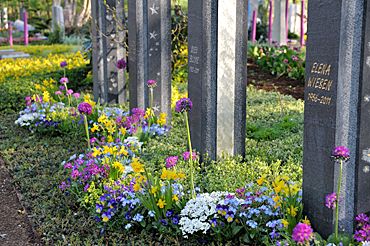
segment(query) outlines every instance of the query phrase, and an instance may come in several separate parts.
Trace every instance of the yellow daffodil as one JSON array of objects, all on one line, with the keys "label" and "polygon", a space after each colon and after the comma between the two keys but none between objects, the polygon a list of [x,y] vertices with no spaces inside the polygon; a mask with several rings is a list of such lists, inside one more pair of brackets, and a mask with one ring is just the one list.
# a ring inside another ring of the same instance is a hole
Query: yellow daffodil
[{"label": "yellow daffodil", "polygon": [[125,129],[127,128],[121,127],[120,130],[120,132],[123,136],[126,135],[127,130]]},{"label": "yellow daffodil", "polygon": [[119,172],[123,173],[125,169],[124,165],[121,163],[117,161],[115,161],[113,165],[113,167],[117,169],[118,171],[119,169]]},{"label": "yellow daffodil", "polygon": [[284,226],[286,229],[289,225],[289,222],[287,220],[283,219],[282,218],[281,222]]},{"label": "yellow daffodil", "polygon": [[95,133],[93,132],[98,131],[99,131],[99,126],[95,123],[94,122],[92,129],[91,127],[91,132]]},{"label": "yellow daffodil", "polygon": [[131,168],[132,166],[134,172],[137,173],[145,172],[144,171],[144,166],[139,162],[138,158],[133,158],[131,165]]},{"label": "yellow daffodil", "polygon": [[177,195],[176,194],[172,196],[172,201],[176,202],[180,200],[179,199]]},{"label": "yellow daffodil", "polygon": [[267,175],[263,175],[257,180],[257,184],[260,186],[265,182],[266,176]]},{"label": "yellow daffodil", "polygon": [[162,209],[166,206],[166,202],[164,200],[160,199],[159,199],[157,203],[157,206]]},{"label": "yellow daffodil", "polygon": [[97,156],[101,155],[101,150],[95,147],[93,149],[93,154],[92,155],[93,157],[97,157]]},{"label": "yellow daffodil", "polygon": [[156,194],[158,191],[159,190],[157,186],[154,186],[152,187],[150,192],[152,193],[150,194]]},{"label": "yellow daffodil", "polygon": [[292,216],[293,217],[295,217],[297,214],[298,208],[297,208],[293,206],[289,207],[291,208],[287,208],[287,210],[288,214]]},{"label": "yellow daffodil", "polygon": [[157,121],[158,124],[162,126],[166,124],[166,122],[167,114],[165,113],[160,113],[159,117]]}]

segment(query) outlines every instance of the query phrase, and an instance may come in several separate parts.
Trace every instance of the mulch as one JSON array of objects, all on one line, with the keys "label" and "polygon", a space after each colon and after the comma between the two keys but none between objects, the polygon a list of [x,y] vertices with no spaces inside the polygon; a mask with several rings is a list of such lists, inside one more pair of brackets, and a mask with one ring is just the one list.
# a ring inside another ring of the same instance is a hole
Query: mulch
[{"label": "mulch", "polygon": [[13,246],[18,246],[41,245],[40,240],[38,236],[34,231],[29,220],[27,213],[25,209],[21,204],[19,197],[20,197],[13,184],[11,176],[5,166],[4,161],[0,158],[0,245]]},{"label": "mulch", "polygon": [[282,93],[280,94],[289,95],[297,99],[304,99],[304,81],[299,81],[285,77],[286,76],[278,77],[272,75],[266,71],[265,71],[260,68],[250,60],[248,60],[248,84],[253,84],[256,88],[268,91],[276,91]]}]

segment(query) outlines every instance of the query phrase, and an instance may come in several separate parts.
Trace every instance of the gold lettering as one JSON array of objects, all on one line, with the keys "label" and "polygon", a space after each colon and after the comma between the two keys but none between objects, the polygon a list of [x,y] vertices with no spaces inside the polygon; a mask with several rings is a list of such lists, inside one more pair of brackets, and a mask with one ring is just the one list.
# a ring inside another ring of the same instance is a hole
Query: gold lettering
[{"label": "gold lettering", "polygon": [[311,72],[311,73],[315,73],[317,65],[317,63],[315,62],[312,67]]},{"label": "gold lettering", "polygon": [[329,76],[330,74],[331,69],[331,65],[328,65],[328,66],[325,72],[325,75]]}]

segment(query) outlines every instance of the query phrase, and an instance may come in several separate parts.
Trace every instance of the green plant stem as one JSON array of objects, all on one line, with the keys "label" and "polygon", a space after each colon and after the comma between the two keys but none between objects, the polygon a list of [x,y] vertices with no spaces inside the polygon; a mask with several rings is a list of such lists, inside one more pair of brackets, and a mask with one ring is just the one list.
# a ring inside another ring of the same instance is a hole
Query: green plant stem
[{"label": "green plant stem", "polygon": [[88,124],[87,117],[84,113],[83,117],[84,115],[84,123],[86,134],[88,145],[89,150],[91,151],[90,137],[89,135]]},{"label": "green plant stem", "polygon": [[187,133],[189,149],[190,157],[189,156],[190,169],[190,173],[191,191],[191,195],[194,200],[196,198],[194,185],[194,181],[193,172],[194,174],[193,160],[191,139],[189,123],[188,118],[188,113],[186,112],[184,112],[185,121],[186,123]]},{"label": "green plant stem", "polygon": [[67,83],[64,84],[66,92],[66,93],[68,100],[69,108],[71,105],[71,99],[70,96],[72,96],[67,94],[68,92],[68,88]]},{"label": "green plant stem", "polygon": [[150,91],[150,103],[149,101],[150,104],[149,106],[152,110],[153,106],[153,99],[154,101],[153,97],[154,99],[153,92],[153,88],[150,87],[149,89]]},{"label": "green plant stem", "polygon": [[341,187],[342,173],[343,160],[340,160],[340,167],[338,180],[337,189],[336,209],[335,213],[335,238],[338,239],[339,221],[339,203],[340,193]]}]

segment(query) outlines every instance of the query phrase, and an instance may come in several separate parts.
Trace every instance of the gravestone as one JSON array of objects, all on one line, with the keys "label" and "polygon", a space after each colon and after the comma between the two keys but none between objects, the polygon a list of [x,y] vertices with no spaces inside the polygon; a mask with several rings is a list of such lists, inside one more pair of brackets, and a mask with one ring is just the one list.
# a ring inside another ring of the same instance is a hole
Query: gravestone
[{"label": "gravestone", "polygon": [[147,108],[149,105],[149,92],[147,85],[147,80],[157,80],[157,85],[154,90],[154,105],[161,111],[166,113],[169,117],[171,113],[171,0],[149,0],[143,1],[129,0],[128,27],[129,52],[130,102],[130,108]]},{"label": "gravestone", "polygon": [[333,148],[340,145],[349,147],[351,154],[351,159],[344,165],[341,197],[339,197],[339,221],[340,231],[353,232],[353,221],[356,214],[370,211],[369,167],[367,151],[370,147],[368,133],[368,113],[369,107],[367,100],[368,68],[364,63],[364,79],[360,81],[361,66],[364,61],[361,51],[363,45],[362,41],[364,8],[364,0],[330,1],[310,0],[308,6],[308,33],[306,67],[305,109],[304,126],[303,196],[304,212],[308,215],[315,230],[325,237],[333,232],[334,215],[332,210],[325,207],[325,195],[336,191],[339,165],[335,165],[330,156]]},{"label": "gravestone", "polygon": [[217,155],[224,153],[245,155],[246,93],[247,15],[247,1],[241,0],[221,0],[217,1],[211,0],[200,1],[196,0],[189,0],[189,82],[188,86],[189,96],[193,102],[193,108],[190,114],[190,126],[194,148],[203,155],[207,153],[211,159],[215,159]]},{"label": "gravestone", "polygon": [[125,59],[124,42],[124,32],[122,24],[117,24],[117,22],[124,23],[124,14],[123,12],[124,0],[100,0],[98,1],[92,1],[92,13],[93,19],[92,26],[93,48],[93,64],[94,98],[102,103],[124,103],[126,99],[124,87],[125,83],[124,71],[119,71],[117,64],[118,59]]},{"label": "gravestone", "polygon": [[54,32],[59,29],[59,30],[61,34],[63,38],[64,36],[65,30],[64,19],[63,8],[59,5],[53,5],[52,8],[52,31]]},{"label": "gravestone", "polygon": [[274,14],[272,32],[272,41],[275,42],[280,45],[285,45],[287,40],[286,27],[286,17],[285,13],[286,5],[286,0],[274,0],[274,6],[273,4]]}]

